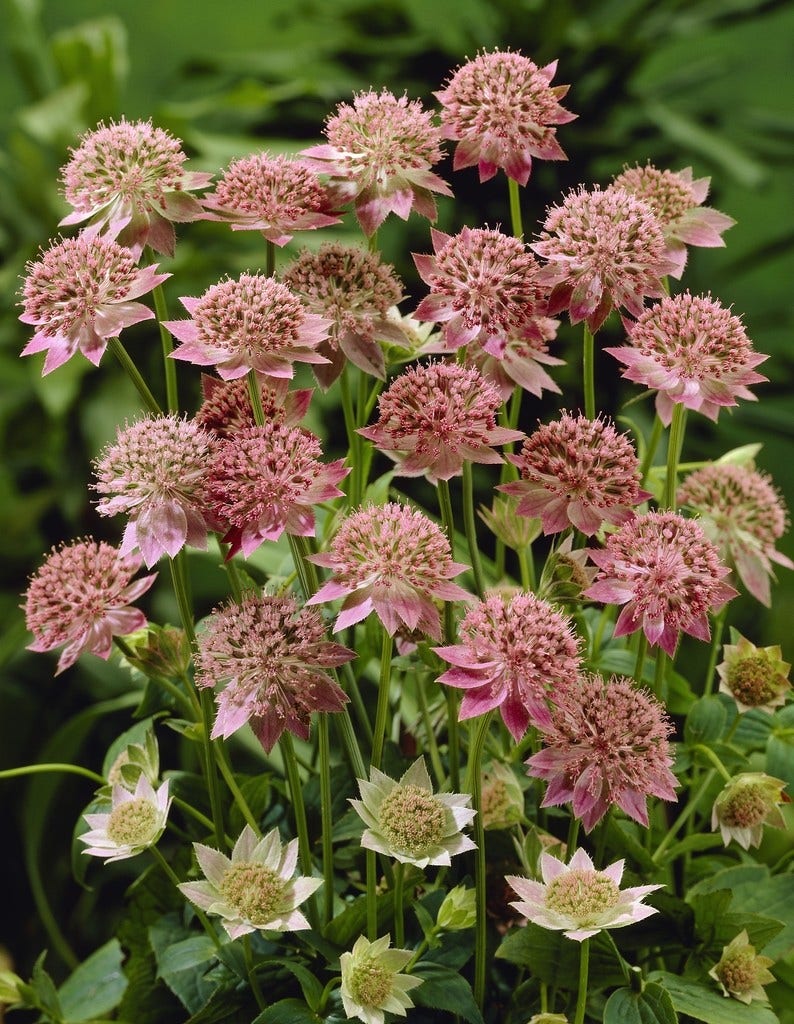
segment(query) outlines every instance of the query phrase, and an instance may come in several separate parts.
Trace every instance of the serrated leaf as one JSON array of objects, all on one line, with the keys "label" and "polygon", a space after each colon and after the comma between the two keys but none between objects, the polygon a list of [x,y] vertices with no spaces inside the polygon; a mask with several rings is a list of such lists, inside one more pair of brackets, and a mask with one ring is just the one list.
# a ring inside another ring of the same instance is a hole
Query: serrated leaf
[{"label": "serrated leaf", "polygon": [[73,972],[60,987],[58,994],[64,1021],[79,1022],[104,1016],[119,1005],[128,983],[122,971],[122,951],[118,940],[114,938],[98,949]]},{"label": "serrated leaf", "polygon": [[690,890],[690,894],[710,892],[716,889],[729,889],[733,892],[732,912],[754,914],[782,922],[785,928],[764,948],[764,954],[774,958],[785,956],[794,946],[794,874],[772,875],[765,865],[746,864],[725,869],[700,882]]},{"label": "serrated leaf", "polygon": [[411,998],[415,1004],[438,1010],[443,1010],[456,1014],[472,1024],[484,1024],[484,1020],[477,1006],[469,983],[456,971],[435,963],[419,961],[413,975],[422,979],[422,985],[411,991]]},{"label": "serrated leaf", "polygon": [[288,970],[298,981],[307,1004],[314,1012],[319,1005],[323,989],[323,985],[305,965],[297,961],[284,958],[269,958],[264,962],[269,966],[276,966]]},{"label": "serrated leaf", "polygon": [[[530,923],[522,928],[515,929],[504,938],[495,955],[527,969],[543,983],[569,991],[576,987],[580,960],[579,944],[563,936],[561,932],[553,932]],[[591,940],[590,953],[590,965],[591,977],[598,978],[600,986],[605,987],[621,983],[624,979],[622,973],[618,968],[611,948],[603,937],[597,936]]]},{"label": "serrated leaf", "polygon": [[277,1002],[268,1007],[253,1020],[252,1024],[317,1024],[317,1017],[305,1003],[298,999],[288,998]]},{"label": "serrated leaf", "polygon": [[727,712],[721,700],[715,694],[707,697],[703,697],[695,701],[687,716],[684,727],[684,738],[689,745],[708,744],[721,738],[724,734],[727,718]]},{"label": "serrated leaf", "polygon": [[619,989],[612,993],[604,1008],[603,1024],[676,1024],[678,1018],[670,994],[656,983],[650,982],[644,986],[642,992],[635,992],[626,987]]},{"label": "serrated leaf", "polygon": [[654,972],[649,976],[652,981],[658,982],[669,994],[675,1010],[705,1024],[779,1024],[778,1018],[768,1006],[756,1001],[746,1005],[734,999],[724,997],[721,992],[666,972]]}]

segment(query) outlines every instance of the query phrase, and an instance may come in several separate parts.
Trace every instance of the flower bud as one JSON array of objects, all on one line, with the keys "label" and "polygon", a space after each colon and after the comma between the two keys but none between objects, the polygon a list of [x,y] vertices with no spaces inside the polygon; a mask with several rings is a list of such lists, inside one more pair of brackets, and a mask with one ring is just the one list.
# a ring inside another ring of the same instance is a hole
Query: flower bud
[{"label": "flower bud", "polygon": [[438,928],[445,931],[456,931],[463,930],[473,927],[476,921],[475,890],[461,885],[452,889],[446,896],[438,912],[437,923]]}]

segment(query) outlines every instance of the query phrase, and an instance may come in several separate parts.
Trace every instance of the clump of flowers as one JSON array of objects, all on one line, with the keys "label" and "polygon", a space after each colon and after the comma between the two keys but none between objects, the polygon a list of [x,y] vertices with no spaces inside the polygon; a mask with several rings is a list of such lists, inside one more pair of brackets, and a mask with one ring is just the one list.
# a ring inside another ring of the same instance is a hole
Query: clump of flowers
[{"label": "clump of flowers", "polygon": [[384,1024],[386,1012],[405,1017],[406,1011],[414,1006],[408,993],[422,983],[422,979],[401,973],[413,956],[410,950],[390,948],[390,936],[386,935],[372,942],[362,935],[356,941],[351,951],[340,954],[340,962],[342,983],[340,992],[344,1011],[348,1019],[358,1018],[368,1024]]},{"label": "clump of flowers", "polygon": [[465,362],[477,367],[486,378],[497,387],[503,402],[508,400],[517,386],[537,397],[541,397],[543,390],[560,393],[560,388],[543,367],[564,365],[564,360],[549,355],[548,342],[555,339],[559,321],[543,316],[534,316],[533,321],[539,338],[528,339],[518,336],[508,336],[503,345],[496,346],[497,354],[483,348],[479,338],[469,344],[466,354]]},{"label": "clump of flowers", "polygon": [[731,643],[723,646],[724,660],[716,669],[720,679],[720,692],[726,693],[735,701],[740,713],[754,709],[772,713],[785,702],[791,687],[788,677],[792,665],[782,660],[781,646],[758,647],[731,627]]},{"label": "clump of flowers", "polygon": [[90,829],[78,837],[87,846],[81,853],[102,858],[106,864],[136,856],[157,843],[165,828],[171,801],[168,781],[163,782],[156,792],[145,774],[140,774],[134,792],[120,785],[113,785],[111,806],[108,812],[86,814],[84,818]]},{"label": "clump of flowers", "polygon": [[[229,381],[224,381],[206,374],[202,374],[202,387],[203,401],[194,418],[196,423],[220,437],[226,438],[234,436],[242,430],[256,425],[255,414],[252,406],[248,380],[242,377]],[[306,414],[312,395],[312,389],[288,390],[288,382],[285,378],[267,377],[258,379],[260,404],[266,421],[278,422],[288,427],[297,426]]]},{"label": "clump of flowers", "polygon": [[745,772],[734,776],[725,786],[715,801],[712,812],[711,827],[713,831],[719,828],[725,847],[734,839],[745,850],[761,844],[764,824],[783,829],[787,826],[779,805],[790,802],[790,797],[784,792],[787,783],[760,772]]},{"label": "clump of flowers", "polygon": [[755,1000],[765,1003],[769,1000],[762,986],[775,982],[775,976],[767,969],[776,962],[771,958],[756,953],[755,947],[750,943],[747,931],[743,929],[724,947],[719,961],[707,973],[717,982],[725,997],[732,997],[747,1005]]}]

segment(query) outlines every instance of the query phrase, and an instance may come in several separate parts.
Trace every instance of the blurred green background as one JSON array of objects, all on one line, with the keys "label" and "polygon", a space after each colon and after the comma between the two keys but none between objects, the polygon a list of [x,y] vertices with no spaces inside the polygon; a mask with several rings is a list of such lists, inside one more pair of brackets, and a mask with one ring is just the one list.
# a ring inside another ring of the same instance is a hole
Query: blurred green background
[{"label": "blurred green background", "polygon": [[[54,235],[65,209],[57,189],[58,171],[79,134],[106,117],[150,118],[184,140],[194,168],[218,172],[232,158],[258,149],[295,150],[318,140],[324,117],[357,89],[386,87],[429,104],[451,70],[479,49],[514,48],[541,63],[560,59],[555,83],[572,83],[566,105],[580,117],[559,132],[570,162],[537,166],[523,200],[528,235],[559,192],[581,182],[606,182],[627,163],[645,162],[713,177],[710,204],[736,218],[725,249],[692,251],[683,286],[712,293],[741,313],[757,349],[771,356],[763,367],[771,382],[755,389],[761,400],[720,416],[718,427],[691,416],[685,458],[709,458],[751,440],[764,443],[758,465],[771,472],[791,508],[794,504],[794,308],[794,203],[794,3],[745,0],[305,0],[231,0],[222,6],[175,0],[156,5],[102,0],[0,0],[0,432],[4,454],[0,470],[0,615],[0,768],[58,757],[97,766],[106,745],[128,721],[111,703],[94,719],[82,710],[95,701],[124,703],[127,681],[93,659],[53,680],[54,659],[20,653],[28,639],[18,605],[27,578],[52,544],[90,532],[117,540],[118,524],[96,518],[89,493],[90,461],[137,406],[136,396],[108,358],[97,372],[79,357],[42,381],[39,360],[18,358],[30,332],[17,322],[17,294],[25,263]],[[4,898],[0,939],[24,974],[47,939],[40,924],[45,891],[69,943],[83,956],[107,936],[92,893],[73,883],[67,853],[73,823],[91,789],[47,780],[0,782]],[[195,295],[222,276],[261,265],[261,241],[253,232],[234,235],[220,225],[200,224],[183,231],[167,292],[172,305],[178,295]],[[443,199],[438,223],[444,228],[508,221],[504,177],[478,187],[473,170],[453,176],[449,161],[440,169],[456,191],[456,205]],[[783,569],[769,611],[742,597],[732,618],[756,643],[780,643],[793,659],[794,574]],[[408,254],[430,246],[424,221],[384,228],[381,245],[406,282],[406,312],[423,292]],[[554,352],[569,360],[563,404],[578,408],[577,377],[581,332],[564,326]],[[599,382],[615,412],[628,393],[617,382],[616,366],[598,361]],[[155,336],[144,326],[135,329],[136,353],[152,350],[152,377],[158,376]],[[526,402],[526,426],[553,412],[554,403]],[[164,587],[154,595],[154,617],[175,617]],[[335,411],[322,403],[314,427],[328,438]],[[195,581],[200,603],[217,600],[214,582]],[[189,412],[196,407],[195,375],[183,374]],[[779,547],[794,558],[794,543],[788,535]],[[55,951],[47,963],[56,974],[62,966]],[[648,416],[648,402],[631,414]]]}]

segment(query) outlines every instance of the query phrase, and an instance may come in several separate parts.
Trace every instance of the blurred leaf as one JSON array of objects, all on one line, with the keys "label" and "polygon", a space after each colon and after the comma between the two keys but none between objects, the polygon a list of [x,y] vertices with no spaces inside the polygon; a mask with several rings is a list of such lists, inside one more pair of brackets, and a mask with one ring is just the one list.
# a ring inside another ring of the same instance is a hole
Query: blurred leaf
[{"label": "blurred leaf", "polygon": [[121,1000],[128,983],[122,971],[122,949],[115,937],[97,950],[75,970],[59,989],[59,998],[64,1019],[68,1022],[80,1022],[104,1016],[117,1007]]},{"label": "blurred leaf", "polygon": [[695,701],[687,716],[684,727],[684,737],[686,742],[692,746],[699,744],[709,744],[721,738],[724,733],[727,719],[727,712],[719,697],[713,695],[708,697],[703,697]]}]

